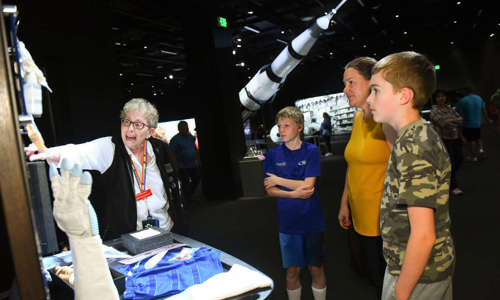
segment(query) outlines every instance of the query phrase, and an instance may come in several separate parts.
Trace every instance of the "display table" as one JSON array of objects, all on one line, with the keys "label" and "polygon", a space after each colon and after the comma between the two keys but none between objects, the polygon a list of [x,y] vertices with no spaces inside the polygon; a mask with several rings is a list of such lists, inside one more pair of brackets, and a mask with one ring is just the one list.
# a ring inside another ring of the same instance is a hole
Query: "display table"
[{"label": "display table", "polygon": [[[228,299],[266,299],[271,293],[274,287],[274,284],[271,278],[261,272],[252,266],[237,258],[218,249],[221,253],[220,257],[222,265],[225,271],[229,270],[235,263],[254,271],[258,272],[268,278],[272,283],[271,287],[254,290]],[[74,299],[73,291],[71,286],[52,273],[53,281],[49,284],[51,299],[60,300]],[[201,242],[179,234],[172,233],[172,236],[175,243],[185,244],[193,248],[198,248],[206,246],[212,247]],[[122,294],[124,287],[124,277],[120,274],[113,272],[113,268],[111,268],[111,273],[117,287],[118,291]],[[114,248],[120,251],[126,252],[122,245],[121,237],[117,239],[105,242],[106,245]],[[159,299],[169,299],[160,297]]]}]

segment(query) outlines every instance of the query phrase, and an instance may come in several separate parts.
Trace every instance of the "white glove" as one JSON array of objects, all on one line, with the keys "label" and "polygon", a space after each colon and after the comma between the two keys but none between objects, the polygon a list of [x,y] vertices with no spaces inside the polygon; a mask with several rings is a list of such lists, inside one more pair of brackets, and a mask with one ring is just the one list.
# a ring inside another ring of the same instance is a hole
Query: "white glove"
[{"label": "white glove", "polygon": [[67,159],[63,159],[61,166],[61,172],[62,176],[59,175],[55,166],[51,165],[49,173],[52,185],[52,188],[55,200],[53,214],[59,228],[70,236],[79,237],[89,237],[93,235],[98,235],[97,219],[93,208],[87,198],[90,193],[92,181],[91,175],[87,172],[82,173],[82,170],[78,164],[72,167]]},{"label": "white glove", "polygon": [[113,282],[106,259],[105,259],[101,240],[99,236],[93,236],[86,238],[69,238],[75,270],[75,282],[74,287],[76,300],[89,300],[93,299],[104,300],[118,300],[119,296],[118,292]]},{"label": "white glove", "polygon": [[119,296],[110,273],[108,265],[103,252],[102,242],[98,233],[98,226],[95,211],[87,198],[91,191],[92,178],[88,172],[83,172],[78,164],[72,167],[67,159],[63,159],[61,163],[61,177],[54,165],[50,165],[50,177],[55,200],[53,214],[58,225],[68,236],[70,244],[75,272],[75,279],[74,283],[76,300],[98,299],[103,300],[118,300]]}]

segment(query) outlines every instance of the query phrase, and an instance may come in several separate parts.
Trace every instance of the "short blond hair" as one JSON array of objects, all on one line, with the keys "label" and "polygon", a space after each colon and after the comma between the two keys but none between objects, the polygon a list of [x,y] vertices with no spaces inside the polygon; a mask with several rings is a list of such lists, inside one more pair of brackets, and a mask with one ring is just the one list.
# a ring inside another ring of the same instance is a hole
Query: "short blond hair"
[{"label": "short blond hair", "polygon": [[154,105],[145,99],[141,98],[133,98],[126,103],[121,111],[120,116],[122,120],[125,118],[126,114],[133,111],[137,111],[143,114],[147,121],[147,126],[151,128],[156,128],[159,120],[159,115],[157,110]]},{"label": "short blond hair", "polygon": [[304,125],[304,117],[302,112],[297,107],[289,106],[282,109],[277,113],[276,118],[276,122],[283,118],[288,118],[292,120],[298,125]]},{"label": "short blond hair", "polygon": [[436,88],[436,77],[434,65],[423,55],[419,53],[411,51],[406,51],[392,54],[385,57],[376,63],[372,70],[372,76],[381,72],[384,79],[392,85],[394,91],[399,91],[403,88],[409,88],[413,91],[414,95],[412,104],[414,108],[422,109],[431,97]]}]

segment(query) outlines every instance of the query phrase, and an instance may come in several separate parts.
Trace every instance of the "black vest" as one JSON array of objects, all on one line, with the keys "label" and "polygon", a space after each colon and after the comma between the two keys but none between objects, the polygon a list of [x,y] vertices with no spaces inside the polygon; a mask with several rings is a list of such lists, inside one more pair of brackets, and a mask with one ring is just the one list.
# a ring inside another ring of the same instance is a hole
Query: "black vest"
[{"label": "black vest", "polygon": [[[113,136],[112,141],[115,145],[115,152],[111,166],[102,174],[96,171],[91,171],[93,178],[92,191],[89,198],[96,211],[99,223],[99,229],[101,237],[104,241],[120,237],[122,234],[136,231],[137,215],[137,209],[135,196],[133,171],[130,158],[127,152],[120,136]],[[169,205],[168,213],[174,224],[173,231],[183,223],[181,203],[179,188],[176,174],[175,162],[167,144],[151,137],[149,141],[153,147],[157,165],[163,182]]]}]

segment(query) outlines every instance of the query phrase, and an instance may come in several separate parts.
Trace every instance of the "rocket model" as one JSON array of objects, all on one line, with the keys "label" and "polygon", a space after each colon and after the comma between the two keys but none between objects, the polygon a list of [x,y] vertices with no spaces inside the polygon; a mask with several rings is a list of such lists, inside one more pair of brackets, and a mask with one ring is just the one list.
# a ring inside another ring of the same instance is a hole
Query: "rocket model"
[{"label": "rocket model", "polygon": [[242,115],[242,120],[245,121],[264,104],[270,100],[272,96],[276,94],[288,75],[300,62],[309,52],[319,37],[321,32],[328,29],[330,21],[337,11],[347,0],[342,0],[338,6],[325,15],[316,19],[315,23],[290,42],[288,46],[276,57],[272,63],[261,68],[239,93],[240,102],[244,108]]}]

